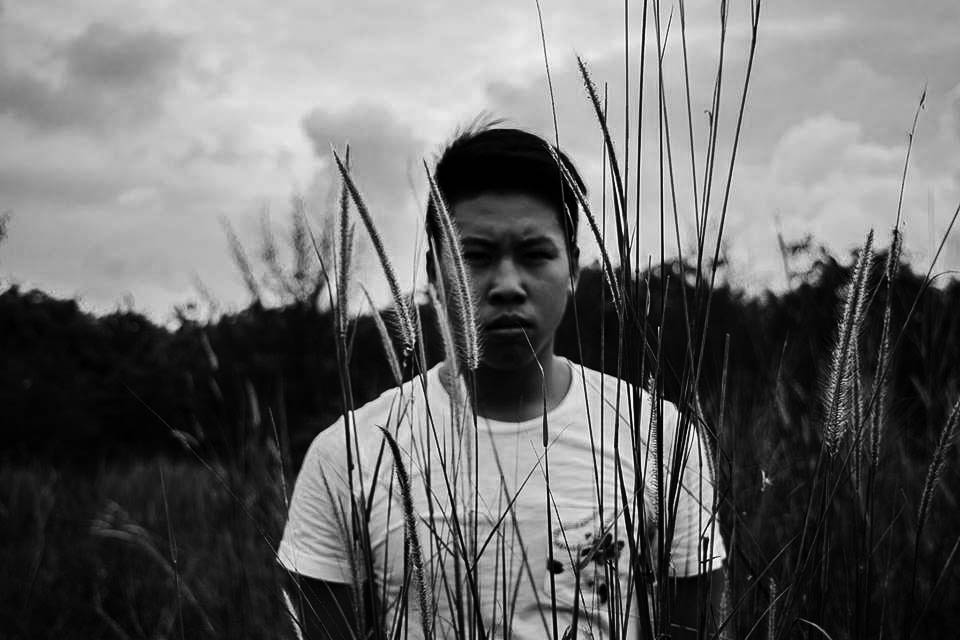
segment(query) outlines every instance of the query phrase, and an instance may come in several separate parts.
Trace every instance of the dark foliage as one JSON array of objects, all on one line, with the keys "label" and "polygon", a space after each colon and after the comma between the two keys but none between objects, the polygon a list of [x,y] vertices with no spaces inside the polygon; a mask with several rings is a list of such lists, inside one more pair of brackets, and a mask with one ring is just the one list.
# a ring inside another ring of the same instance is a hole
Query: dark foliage
[{"label": "dark foliage", "polygon": [[[300,304],[273,309],[256,306],[208,325],[186,322],[175,332],[156,326],[137,313],[119,312],[98,318],[82,312],[74,302],[12,287],[0,295],[0,374],[0,441],[5,459],[41,458],[84,465],[112,459],[183,452],[171,429],[190,434],[205,455],[230,458],[253,436],[261,439],[278,435],[297,461],[312,437],[341,414],[342,406],[335,354],[333,316]],[[788,429],[816,421],[820,382],[835,327],[840,288],[849,270],[830,258],[816,264],[815,275],[784,295],[751,298],[725,287],[714,291],[700,383],[701,400],[708,415],[717,415],[725,338],[730,340],[728,405],[749,413],[749,406],[777,406]],[[928,452],[932,432],[945,420],[946,397],[957,392],[960,375],[950,363],[960,362],[960,284],[926,290],[903,332],[894,358],[892,420],[913,432],[908,440],[915,456]],[[695,315],[692,276],[671,264],[667,290],[657,273],[646,274],[639,287],[650,347],[656,349],[657,327],[662,324],[662,366],[665,396],[677,400],[688,363],[690,341],[685,314]],[[618,327],[614,306],[604,299],[600,270],[588,267],[581,275],[575,312],[572,307],[558,333],[557,351],[594,368],[617,371]],[[353,323],[349,354],[355,405],[361,405],[393,384],[372,319],[362,315]],[[906,266],[895,289],[894,327],[901,327],[923,283]],[[863,339],[865,370],[871,372],[879,338],[880,313],[872,313]],[[442,357],[431,309],[421,308],[431,363]],[[624,353],[638,353],[639,335],[626,336]],[[637,366],[625,361],[620,374],[635,379]],[[878,306],[887,294],[882,282],[872,291]],[[648,305],[642,291],[651,291]]]},{"label": "dark foliage", "polygon": [[[7,579],[0,581],[0,625],[13,637],[100,637],[112,635],[207,637],[290,637],[278,588],[282,578],[272,556],[285,514],[283,477],[291,481],[309,441],[343,411],[332,315],[302,303],[274,309],[258,305],[205,326],[185,320],[177,331],[166,330],[131,312],[98,317],[83,313],[74,302],[12,288],[0,295],[0,436],[4,466],[0,478],[0,562]],[[725,287],[713,291],[698,397],[708,425],[722,445],[718,464],[721,532],[733,554],[727,565],[732,592],[743,599],[730,629],[745,636],[769,605],[769,577],[789,586],[801,572],[794,552],[780,553],[804,526],[803,513],[820,449],[821,390],[848,268],[824,256],[792,291],[752,299]],[[854,638],[899,630],[904,609],[888,594],[910,576],[919,490],[947,410],[960,389],[960,284],[924,290],[923,279],[904,267],[894,289],[893,313],[896,347],[874,518],[891,526],[868,556],[875,586],[862,593],[853,588],[862,573],[848,541],[870,539],[851,484],[842,484],[834,504],[835,515],[818,559],[825,580],[804,586],[798,611],[834,629],[855,629]],[[684,397],[681,381],[690,379],[690,345],[701,338],[685,319],[699,317],[692,272],[674,263],[664,273],[642,274],[634,313],[654,354],[659,350],[664,394],[675,401]],[[938,638],[956,627],[957,583],[960,568],[944,564],[957,535],[958,470],[948,463],[919,547],[918,594],[931,600],[917,634]],[[617,371],[618,320],[596,267],[583,270],[575,302],[558,333],[558,351],[611,374]],[[350,324],[349,356],[354,405],[362,404],[394,384],[372,319],[363,315]],[[887,287],[877,266],[870,294],[873,304],[860,339],[865,390],[871,388]],[[639,359],[640,335],[625,336],[621,374],[637,380],[655,364],[652,358]],[[430,364],[442,356],[433,313],[421,306]],[[730,340],[726,399],[720,393],[726,340]],[[888,612],[849,623],[852,605],[861,611]]]}]

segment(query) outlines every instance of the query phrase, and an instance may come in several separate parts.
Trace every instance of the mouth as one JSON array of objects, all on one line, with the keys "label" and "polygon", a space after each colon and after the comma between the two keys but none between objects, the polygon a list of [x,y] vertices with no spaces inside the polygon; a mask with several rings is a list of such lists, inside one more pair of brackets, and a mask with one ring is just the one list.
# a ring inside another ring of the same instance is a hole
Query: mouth
[{"label": "mouth", "polygon": [[529,333],[533,330],[533,323],[521,316],[509,315],[504,315],[495,318],[484,325],[484,332],[489,336],[512,337],[521,337]]}]

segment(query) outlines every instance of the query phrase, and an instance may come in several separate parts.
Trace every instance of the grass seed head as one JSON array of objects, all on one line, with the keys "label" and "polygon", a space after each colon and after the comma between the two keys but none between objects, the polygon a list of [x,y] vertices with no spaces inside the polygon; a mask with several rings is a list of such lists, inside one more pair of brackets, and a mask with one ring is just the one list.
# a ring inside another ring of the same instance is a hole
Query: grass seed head
[{"label": "grass seed head", "polygon": [[374,304],[366,288],[361,286],[361,288],[371,310],[372,317],[379,335],[391,372],[395,382],[399,387],[402,383],[402,378],[400,364],[388,330],[382,316]]},{"label": "grass seed head", "polygon": [[459,234],[454,225],[448,208],[433,176],[425,163],[435,214],[437,218],[437,225],[442,235],[440,239],[440,272],[437,277],[445,280],[444,286],[449,285],[452,290],[450,297],[454,304],[458,332],[463,344],[458,344],[464,364],[468,370],[476,370],[480,362],[480,342],[472,291],[468,273],[464,263]]},{"label": "grass seed head", "polygon": [[428,295],[431,303],[434,308],[443,342],[445,357],[448,364],[452,369],[451,373],[455,376],[459,374],[459,361],[455,341],[451,324],[446,307],[443,301],[443,295],[432,283],[428,285]]},{"label": "grass seed head", "polygon": [[958,398],[954,405],[942,430],[931,460],[921,495],[920,504],[918,508],[917,525],[918,532],[922,529],[929,513],[929,509],[933,494],[938,484],[945,466],[947,452],[954,442],[960,428],[960,398]]},{"label": "grass seed head", "polygon": [[828,373],[828,382],[824,397],[825,414],[824,419],[824,443],[831,455],[836,455],[853,419],[853,376],[855,375],[854,350],[858,348],[858,337],[862,328],[863,313],[870,266],[872,262],[872,247],[873,233],[871,229],[859,257],[850,282],[847,286],[844,306]]},{"label": "grass seed head", "polygon": [[902,237],[896,226],[892,231],[892,237],[885,270],[885,274],[887,282],[887,294],[875,378],[876,384],[881,385],[876,393],[876,405],[871,415],[870,436],[870,461],[874,468],[879,464],[882,430],[885,423],[890,382],[889,370],[891,357],[891,343],[893,286],[899,270],[900,258],[902,246]]},{"label": "grass seed head", "polygon": [[[337,277],[337,297],[339,310],[338,315],[340,334],[345,336],[346,328],[346,311],[349,298],[349,289],[354,239],[354,228],[349,221],[349,194],[345,178],[343,178],[339,197],[338,226],[338,239],[339,259],[335,269]],[[345,164],[349,171],[349,145],[346,150]]]},{"label": "grass seed head", "polygon": [[611,294],[613,303],[618,315],[622,317],[623,308],[620,293],[620,287],[603,239],[602,233],[598,227],[595,217],[584,194],[571,174],[554,149],[550,147],[551,153],[563,178],[575,195],[585,216],[601,254],[603,273]]},{"label": "grass seed head", "polygon": [[427,590],[424,568],[423,557],[414,510],[409,476],[403,463],[402,454],[396,441],[389,431],[380,427],[383,433],[394,459],[394,467],[401,493],[404,521],[409,547],[409,559],[414,568],[414,576],[416,583],[424,638],[432,638],[431,627],[432,618],[429,606],[430,599]]},{"label": "grass seed head", "polygon": [[376,252],[389,287],[396,308],[405,354],[411,353],[415,347],[416,337],[412,317],[406,299],[402,293],[396,274],[387,255],[380,235],[369,211],[350,175],[349,171],[335,150],[333,155],[346,187],[363,222]]}]

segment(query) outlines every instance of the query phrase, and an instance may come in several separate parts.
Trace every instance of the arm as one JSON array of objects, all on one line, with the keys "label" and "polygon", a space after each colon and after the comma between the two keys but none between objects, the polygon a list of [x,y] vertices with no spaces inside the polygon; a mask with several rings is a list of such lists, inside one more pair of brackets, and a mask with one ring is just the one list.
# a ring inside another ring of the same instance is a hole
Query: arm
[{"label": "arm", "polygon": [[292,607],[291,615],[299,626],[304,640],[351,640],[371,636],[374,629],[372,624],[370,590],[364,588],[365,596],[366,628],[366,633],[360,633],[359,608],[356,603],[353,585],[321,580],[289,572],[286,582],[285,592]]},{"label": "arm", "polygon": [[674,639],[684,639],[709,638],[713,637],[722,621],[719,615],[723,590],[723,576],[721,570],[714,570],[705,574],[669,579],[669,591],[671,599],[671,630]]},{"label": "arm", "polygon": [[[724,590],[724,577],[721,568],[726,554],[714,511],[714,480],[708,463],[706,447],[695,424],[691,424],[686,443],[670,442],[686,454],[678,491],[672,554],[677,569],[667,580],[670,615],[670,630],[675,638],[693,639],[714,637],[721,622],[721,602]],[[676,412],[671,426],[678,425],[680,416]]]},{"label": "arm", "polygon": [[347,640],[358,637],[356,614],[352,589],[350,585],[315,579],[290,572],[286,581],[285,594],[288,598],[294,623],[299,625],[304,640]]},{"label": "arm", "polygon": [[286,575],[283,588],[293,620],[306,640],[345,640],[362,637],[359,612],[361,608],[356,600],[356,577],[351,568],[348,524],[351,520],[351,497],[343,447],[343,423],[337,423],[314,439],[306,455],[294,488],[287,521],[277,555]]}]

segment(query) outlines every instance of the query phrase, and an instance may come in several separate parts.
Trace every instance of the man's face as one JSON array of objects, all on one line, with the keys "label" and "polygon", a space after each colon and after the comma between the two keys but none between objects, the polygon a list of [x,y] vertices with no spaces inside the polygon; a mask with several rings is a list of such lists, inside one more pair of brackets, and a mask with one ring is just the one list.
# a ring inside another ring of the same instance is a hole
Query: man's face
[{"label": "man's face", "polygon": [[465,263],[470,275],[478,322],[482,332],[482,365],[493,369],[504,370],[515,369],[530,363],[536,356],[542,359],[552,353],[554,334],[563,316],[571,289],[570,272],[564,233],[554,209],[536,198],[520,194],[487,193],[456,203],[452,212],[456,225],[460,228]]}]

